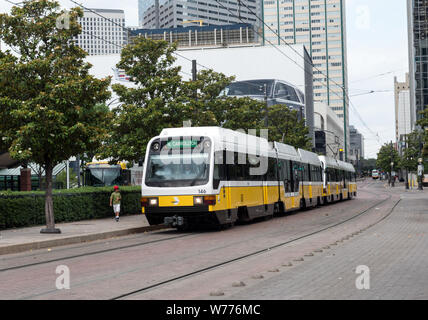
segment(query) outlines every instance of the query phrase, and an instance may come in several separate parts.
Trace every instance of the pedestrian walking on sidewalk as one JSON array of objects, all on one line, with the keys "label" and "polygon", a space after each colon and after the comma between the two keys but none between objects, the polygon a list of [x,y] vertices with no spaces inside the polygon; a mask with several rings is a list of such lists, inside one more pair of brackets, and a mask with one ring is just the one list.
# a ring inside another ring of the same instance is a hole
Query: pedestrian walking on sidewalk
[{"label": "pedestrian walking on sidewalk", "polygon": [[112,206],[115,214],[115,218],[116,222],[119,222],[120,206],[121,197],[120,193],[119,188],[118,186],[114,186],[114,192],[111,194],[110,199],[110,206]]}]

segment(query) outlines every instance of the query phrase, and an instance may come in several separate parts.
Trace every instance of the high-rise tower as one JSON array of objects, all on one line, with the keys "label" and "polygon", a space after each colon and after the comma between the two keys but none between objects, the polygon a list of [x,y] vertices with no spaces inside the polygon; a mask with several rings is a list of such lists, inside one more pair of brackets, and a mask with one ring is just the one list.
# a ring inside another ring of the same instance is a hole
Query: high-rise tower
[{"label": "high-rise tower", "polygon": [[345,139],[346,143],[345,150],[349,150],[349,102],[347,96],[348,85],[347,66],[346,30],[345,7],[345,0],[265,0],[263,7],[264,31],[265,43],[282,44],[286,42],[290,44],[304,44],[311,56],[314,64],[314,100],[328,104],[343,122],[346,134]]}]

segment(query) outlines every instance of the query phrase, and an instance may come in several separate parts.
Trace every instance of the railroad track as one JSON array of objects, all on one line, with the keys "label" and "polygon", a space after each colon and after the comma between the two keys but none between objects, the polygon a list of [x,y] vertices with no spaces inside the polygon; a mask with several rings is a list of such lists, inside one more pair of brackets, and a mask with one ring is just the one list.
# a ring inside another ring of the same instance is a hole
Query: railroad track
[{"label": "railroad track", "polygon": [[[346,223],[365,214],[380,205],[391,199],[391,194],[388,197],[378,202],[366,209],[356,214],[349,218],[312,232],[307,233],[276,245],[267,247],[250,253],[231,259],[206,267],[172,278],[132,291],[110,298],[110,300],[117,300],[129,297],[152,289],[161,287],[183,279],[198,275],[205,272],[213,270],[219,267],[223,266],[265,253],[292,243],[312,236]],[[379,223],[385,219],[390,215],[401,200],[400,198],[394,205],[388,213],[383,218],[368,226],[367,229]]]},{"label": "railroad track", "polygon": [[31,267],[50,263],[78,258],[88,256],[99,254],[108,253],[114,251],[131,248],[148,245],[156,243],[188,237],[197,235],[193,233],[191,234],[186,234],[178,236],[171,237],[154,240],[141,243],[137,243],[111,248],[100,250],[83,253],[74,255],[52,259],[37,262],[9,267],[0,269],[0,273],[3,272]]}]

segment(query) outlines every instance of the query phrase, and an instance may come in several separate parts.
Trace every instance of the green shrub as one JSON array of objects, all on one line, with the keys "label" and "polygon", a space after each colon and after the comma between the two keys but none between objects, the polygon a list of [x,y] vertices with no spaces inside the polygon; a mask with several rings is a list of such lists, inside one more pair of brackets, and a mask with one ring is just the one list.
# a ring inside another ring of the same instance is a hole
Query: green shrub
[{"label": "green shrub", "polygon": [[[101,218],[112,217],[113,213],[112,209],[109,205],[109,197],[113,191],[113,187],[104,187],[100,188],[90,187],[66,190],[55,190],[53,195],[55,222],[70,222],[88,219],[97,219]],[[44,192],[0,192],[0,229],[23,227],[37,225],[43,225],[45,222],[45,214],[44,210],[45,200]],[[141,212],[140,198],[141,196],[141,187],[121,187],[120,190],[122,196],[121,207],[121,215],[137,214]]]}]

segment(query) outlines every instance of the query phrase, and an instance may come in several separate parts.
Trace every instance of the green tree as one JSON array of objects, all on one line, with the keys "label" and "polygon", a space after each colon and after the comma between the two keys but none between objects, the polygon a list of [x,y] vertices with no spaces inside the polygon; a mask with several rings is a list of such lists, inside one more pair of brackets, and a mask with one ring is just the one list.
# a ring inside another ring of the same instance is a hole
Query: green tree
[{"label": "green tree", "polygon": [[[160,133],[162,129],[170,127],[182,127],[184,121],[190,120],[192,126],[219,126],[233,130],[242,129],[246,131],[253,129],[259,130],[264,127],[265,109],[265,104],[258,100],[247,98],[228,97],[220,94],[223,89],[235,79],[211,70],[200,70],[195,81],[183,81],[179,73],[181,68],[173,66],[175,59],[172,53],[176,50],[175,46],[165,41],[157,41],[138,37],[134,42],[123,49],[118,67],[131,77],[136,87],[130,88],[120,85],[112,85],[119,98],[121,105],[114,110],[115,116],[110,129],[111,135],[103,147],[100,157],[111,157],[113,161],[123,160],[137,161],[143,158],[148,141]],[[284,135],[284,142],[292,144],[298,147],[310,148],[307,137],[308,130],[304,126],[304,121],[298,121],[297,112],[290,111],[285,106],[273,108],[269,117],[273,119],[271,128],[272,137],[281,141]],[[279,119],[286,119],[287,125],[281,125]]]},{"label": "green tree", "polygon": [[377,168],[376,163],[376,159],[361,159],[360,162],[362,171],[367,173],[371,173],[371,171]]},{"label": "green tree", "polygon": [[417,171],[418,160],[421,156],[421,143],[423,140],[422,133],[416,130],[407,135],[406,142],[406,147],[403,152],[402,159],[402,167],[410,171]]},{"label": "green tree", "polygon": [[[8,51],[2,52],[0,58],[0,136],[12,157],[22,161],[33,162],[42,166],[46,175],[46,186],[45,209],[47,229],[42,232],[59,232],[55,227],[52,192],[52,173],[55,165],[85,151],[97,149],[102,141],[106,139],[108,132],[105,126],[100,126],[100,118],[105,115],[95,106],[99,103],[103,103],[111,96],[108,90],[110,78],[99,80],[89,74],[90,64],[85,62],[86,53],[74,43],[73,38],[82,31],[76,19],[83,16],[82,10],[76,8],[66,13],[60,10],[58,2],[46,0],[29,0],[22,3],[22,7],[13,7],[10,14],[0,14],[0,37],[15,53]],[[64,17],[68,23],[58,28],[56,23]]]},{"label": "green tree", "polygon": [[189,81],[184,83],[183,95],[181,97],[181,101],[186,107],[186,119],[191,120],[193,126],[219,126],[234,130],[242,129],[248,132],[249,128],[259,130],[262,126],[261,121],[264,117],[264,104],[260,101],[244,97],[240,98],[221,95],[221,91],[235,79],[235,77],[228,77],[221,73],[218,73],[212,70],[200,70],[197,75],[196,81]]},{"label": "green tree", "polygon": [[179,74],[180,68],[172,66],[175,60],[173,53],[176,47],[165,41],[155,41],[139,37],[134,42],[123,49],[121,55],[121,59],[117,67],[124,70],[132,79],[136,87],[130,88],[118,83],[112,86],[121,103],[114,111],[115,116],[110,128],[111,134],[102,149],[100,157],[112,157],[114,161],[120,160],[137,161],[143,157],[147,143],[154,136],[158,135],[163,128],[182,126],[185,112],[179,98],[182,93],[182,80]]},{"label": "green tree", "polygon": [[219,97],[222,90],[234,80],[234,77],[228,77],[221,73],[218,73],[212,70],[204,70],[199,71],[196,77],[196,81],[189,81],[183,82],[183,91],[179,101],[186,106],[186,112],[185,117],[192,121],[192,126],[218,126],[226,121],[228,112],[234,99],[227,97]]},{"label": "green tree", "polygon": [[269,141],[276,141],[291,145],[297,148],[300,148],[312,151],[312,143],[308,136],[309,132],[309,128],[305,124],[305,120],[299,120],[299,116],[298,111],[292,110],[286,106],[282,105],[276,105],[269,108],[269,128]]},{"label": "green tree", "polygon": [[398,170],[401,166],[400,156],[393,146],[391,142],[390,144],[384,144],[381,148],[377,155],[377,161],[376,163],[377,167],[382,169],[383,171],[388,172],[392,171],[391,163],[394,163],[393,168],[394,170]]},{"label": "green tree", "polygon": [[[56,175],[55,180],[56,183],[62,186],[60,187],[62,188],[66,188],[67,184],[67,174],[66,169],[65,169],[60,172],[60,173]],[[75,187],[77,184],[77,175],[72,168],[69,168],[69,181],[70,187]]]},{"label": "green tree", "polygon": [[428,108],[427,106],[423,112],[421,112],[422,116],[422,118],[418,121],[418,125],[420,125],[423,131],[423,148],[422,153],[423,157],[427,158],[428,156]]}]

